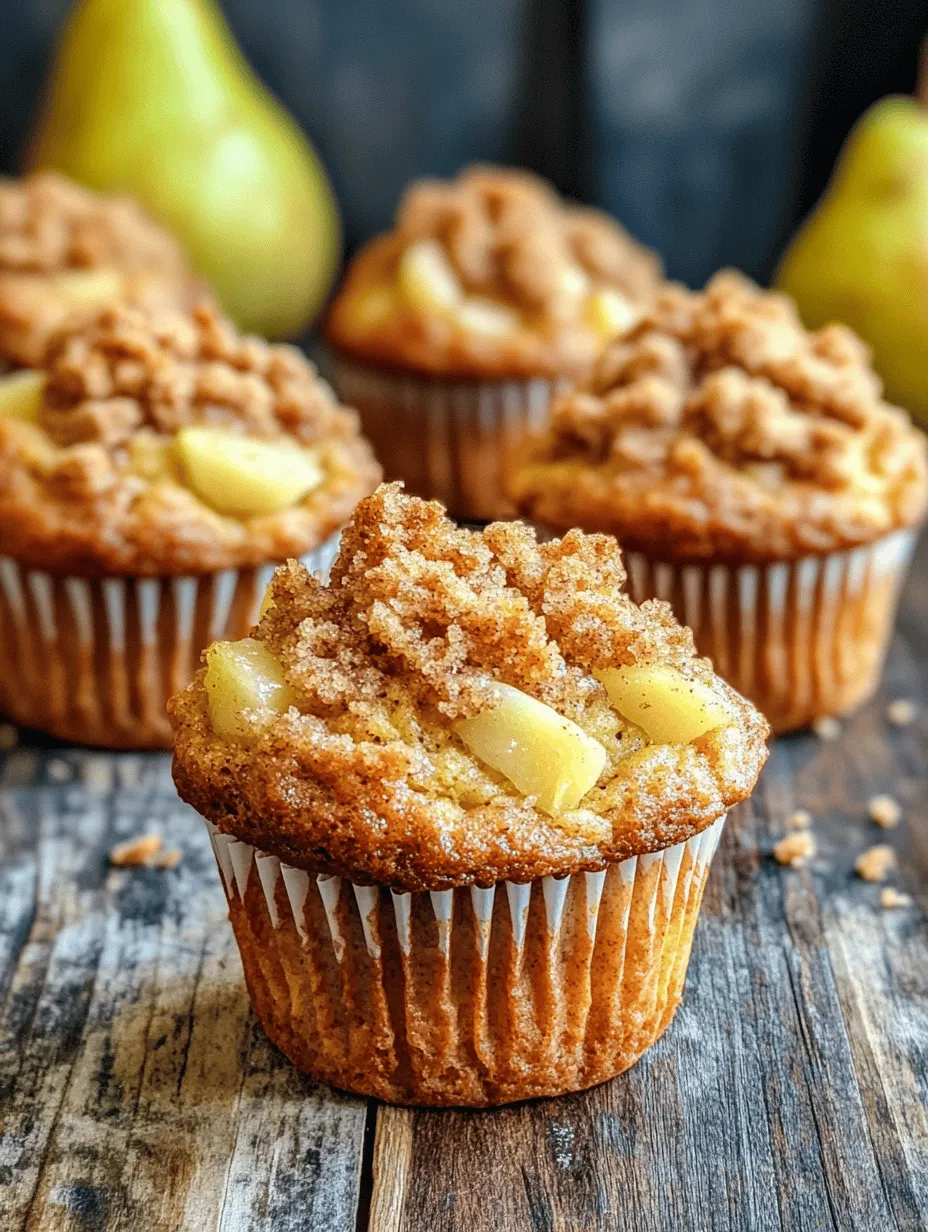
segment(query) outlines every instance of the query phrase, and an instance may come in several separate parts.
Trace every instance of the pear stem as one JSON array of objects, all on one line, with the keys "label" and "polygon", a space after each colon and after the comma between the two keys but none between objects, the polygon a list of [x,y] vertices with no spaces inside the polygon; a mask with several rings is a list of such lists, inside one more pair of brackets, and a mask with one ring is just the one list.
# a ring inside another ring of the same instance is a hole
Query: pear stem
[{"label": "pear stem", "polygon": [[919,104],[928,109],[928,36],[922,42],[919,59],[914,96]]}]

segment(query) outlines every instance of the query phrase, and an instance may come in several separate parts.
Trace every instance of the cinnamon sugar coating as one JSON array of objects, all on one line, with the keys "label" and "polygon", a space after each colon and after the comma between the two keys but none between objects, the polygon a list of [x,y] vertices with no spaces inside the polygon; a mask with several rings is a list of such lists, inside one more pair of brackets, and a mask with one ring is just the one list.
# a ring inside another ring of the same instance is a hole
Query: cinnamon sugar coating
[{"label": "cinnamon sugar coating", "polygon": [[[247,747],[220,739],[210,726],[203,672],[170,705],[175,734],[174,774],[180,795],[223,830],[298,867],[414,890],[518,880],[589,869],[688,839],[750,793],[766,756],[767,724],[754,708],[714,675],[708,661],[696,658],[690,632],[676,624],[667,604],[651,601],[638,608],[621,591],[624,575],[618,545],[609,537],[570,531],[563,539],[539,545],[531,531],[518,523],[495,523],[481,533],[454,528],[439,505],[404,495],[399,485],[384,485],[357,508],[326,586],[293,562],[277,570],[269,605],[254,634],[278,658],[297,704],[256,732],[256,744]],[[550,705],[602,743],[608,757],[603,774],[575,810],[552,819],[467,749],[451,724],[489,705],[495,681],[511,685]],[[593,668],[633,664],[667,663],[719,690],[731,719],[688,745],[656,746],[612,708]]]},{"label": "cinnamon sugar coating", "polygon": [[591,382],[555,402],[549,431],[527,446],[511,478],[511,493],[522,511],[554,528],[573,525],[614,532],[626,546],[667,560],[778,560],[865,543],[922,519],[928,496],[925,441],[904,412],[885,403],[866,348],[850,330],[834,324],[813,333],[803,329],[791,300],[763,291],[738,274],[719,273],[700,294],[668,285],[632,332],[605,353]]},{"label": "cinnamon sugar coating", "polygon": [[89,316],[89,312],[65,303],[54,287],[54,275],[102,270],[118,271],[121,276],[118,297],[133,303],[184,306],[209,298],[207,286],[192,274],[177,239],[149,218],[132,198],[99,195],[54,172],[43,171],[18,180],[0,180],[0,359],[18,366],[40,366],[51,338],[66,320]]},{"label": "cinnamon sugar coating", "polygon": [[[337,404],[330,390],[298,350],[241,335],[208,305],[189,312],[118,305],[101,310],[92,321],[60,335],[50,351],[44,401],[36,424],[0,419],[0,522],[4,529],[3,552],[37,567],[86,575],[199,573],[284,559],[310,551],[342,524],[357,501],[375,486],[380,472],[367,442],[361,437],[355,413]],[[176,431],[188,424],[205,424],[258,438],[298,442],[316,450],[326,478],[297,505],[282,512],[242,519],[224,516],[205,505],[187,486],[172,449]]]},{"label": "cinnamon sugar coating", "polygon": [[[483,378],[571,375],[590,371],[606,340],[585,318],[582,307],[586,293],[609,288],[634,305],[651,299],[661,281],[662,267],[658,256],[635,241],[615,220],[600,211],[566,204],[546,182],[526,172],[477,165],[466,169],[453,181],[419,180],[409,186],[398,207],[395,230],[372,241],[354,258],[327,320],[329,342],[364,361],[436,375]],[[370,292],[395,286],[399,260],[415,241],[438,241],[464,294],[514,312],[516,328],[488,336],[441,312],[416,309],[396,299],[388,313],[376,321],[362,323],[358,314]]]}]

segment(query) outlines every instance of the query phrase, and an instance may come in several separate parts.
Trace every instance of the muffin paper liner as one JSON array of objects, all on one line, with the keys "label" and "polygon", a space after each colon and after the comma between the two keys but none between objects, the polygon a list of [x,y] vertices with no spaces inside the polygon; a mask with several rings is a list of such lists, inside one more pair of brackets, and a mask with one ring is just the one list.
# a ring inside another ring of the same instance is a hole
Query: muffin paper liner
[{"label": "muffin paper liner", "polygon": [[917,538],[915,530],[897,531],[867,546],[770,565],[668,564],[631,551],[624,552],[629,593],[636,604],[653,597],[670,601],[679,620],[692,628],[698,650],[712,659],[716,670],[763,711],[777,733],[800,728],[818,717],[844,714],[866,700],[877,687],[894,620],[899,593]]},{"label": "muffin paper liner", "polygon": [[611,865],[605,871],[432,892],[403,893],[294,868],[207,824],[255,1010],[269,1036],[301,1069],[334,1086],[400,1103],[485,1105],[581,1089],[611,1077],[633,1064],[667,1027],[681,996],[695,923],[709,867],[724,824],[723,815],[698,835],[666,849]]},{"label": "muffin paper liner", "polygon": [[445,380],[365,366],[341,355],[331,353],[328,366],[331,379],[341,401],[358,409],[365,434],[373,445],[388,480],[403,479],[409,491],[426,498],[439,499],[455,517],[485,520],[514,515],[515,509],[504,494],[504,475],[507,458],[529,432],[544,427],[552,399],[570,385],[569,379],[530,378],[497,381]]},{"label": "muffin paper liner", "polygon": [[[165,710],[168,698],[188,683],[199,666],[201,652],[214,640],[244,637],[257,618],[260,601],[277,565],[225,570],[199,576],[80,578],[26,568],[13,558],[0,556],[0,710],[15,721],[73,742],[120,748],[171,747],[171,730]],[[338,551],[338,533],[301,559],[313,572],[326,575]]]}]

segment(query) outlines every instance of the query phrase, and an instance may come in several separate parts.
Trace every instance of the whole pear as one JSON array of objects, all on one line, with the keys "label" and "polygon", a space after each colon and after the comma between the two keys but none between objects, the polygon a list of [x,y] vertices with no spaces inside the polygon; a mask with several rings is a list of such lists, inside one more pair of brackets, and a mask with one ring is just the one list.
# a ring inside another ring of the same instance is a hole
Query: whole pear
[{"label": "whole pear", "polygon": [[333,194],[316,155],[295,123],[262,86],[241,54],[214,0],[80,0],[69,16],[54,66],[30,161],[36,167],[52,167],[97,190],[130,192],[179,236],[193,265],[214,287],[226,311],[242,329],[274,337],[292,336],[305,326],[319,308],[331,284],[340,250],[340,228]]},{"label": "whole pear", "polygon": [[913,98],[896,96],[882,100],[865,113],[846,141],[828,189],[787,250],[776,276],[777,286],[795,298],[805,325],[813,328],[838,320],[852,327],[873,349],[875,366],[883,380],[887,397],[928,424],[928,109]]}]

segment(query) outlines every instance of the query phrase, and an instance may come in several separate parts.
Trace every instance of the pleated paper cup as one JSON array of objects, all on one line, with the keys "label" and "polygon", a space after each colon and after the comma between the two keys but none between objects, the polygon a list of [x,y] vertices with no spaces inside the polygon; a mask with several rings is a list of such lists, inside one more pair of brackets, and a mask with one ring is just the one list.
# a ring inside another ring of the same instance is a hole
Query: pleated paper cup
[{"label": "pleated paper cup", "polygon": [[[25,567],[13,558],[0,556],[0,711],[15,722],[72,742],[115,748],[170,748],[173,734],[166,714],[166,700],[189,682],[198,667],[202,651],[214,640],[242,638],[257,619],[260,602],[277,565],[227,570],[196,576],[87,578],[61,575]],[[325,577],[338,551],[338,534],[301,559],[313,571]]]},{"label": "pleated paper cup", "polygon": [[504,493],[504,477],[509,458],[529,433],[545,426],[552,399],[570,385],[569,379],[534,378],[493,381],[449,380],[393,371],[362,364],[336,352],[329,355],[329,375],[341,401],[359,410],[364,433],[373,445],[387,480],[404,480],[409,491],[424,498],[440,500],[454,517],[479,521],[514,516],[516,510]]},{"label": "pleated paper cup", "polygon": [[712,659],[715,669],[764,713],[777,733],[803,728],[818,717],[846,714],[868,699],[878,685],[894,621],[900,591],[915,544],[916,532],[904,529],[864,547],[767,565],[669,564],[629,550],[623,553],[628,575],[628,591],[636,604],[653,597],[670,601],[678,619],[692,629],[698,650]]},{"label": "pleated paper cup", "polygon": [[302,871],[208,826],[255,1011],[269,1036],[303,1071],[336,1087],[398,1103],[481,1106],[579,1090],[610,1078],[631,1066],[667,1027],[681,997],[696,920],[710,864],[724,824],[724,815],[689,841],[609,866],[606,871],[428,893],[403,893]]}]

